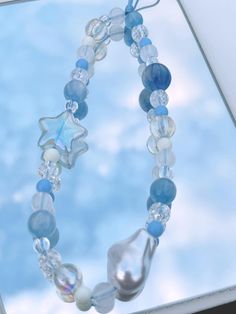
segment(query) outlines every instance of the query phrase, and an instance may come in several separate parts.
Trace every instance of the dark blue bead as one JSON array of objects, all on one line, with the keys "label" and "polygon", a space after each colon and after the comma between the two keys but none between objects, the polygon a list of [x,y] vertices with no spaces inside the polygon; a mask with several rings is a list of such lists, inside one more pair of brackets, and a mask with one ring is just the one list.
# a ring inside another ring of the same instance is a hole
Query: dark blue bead
[{"label": "dark blue bead", "polygon": [[83,102],[86,97],[88,92],[86,87],[83,83],[78,80],[71,80],[71,81],[67,83],[64,89],[64,95],[67,100],[70,100],[78,102]]},{"label": "dark blue bead", "polygon": [[153,63],[146,67],[146,68],[143,73],[142,77],[143,85],[148,89],[152,90],[152,91],[160,89],[165,90],[168,88],[171,82],[171,75],[167,67],[159,63]]},{"label": "dark blue bead", "polygon": [[175,199],[176,195],[176,187],[174,183],[170,179],[166,178],[160,178],[153,182],[150,189],[150,194],[153,201],[158,202],[165,204],[169,204],[170,203]]},{"label": "dark blue bead", "polygon": [[149,211],[150,207],[154,204],[154,202],[150,196],[147,200],[147,208]]},{"label": "dark blue bead", "polygon": [[45,179],[41,179],[43,180],[38,181],[36,187],[37,191],[40,192],[45,192],[50,194],[52,191],[52,184],[49,180]]},{"label": "dark blue bead", "polygon": [[50,242],[50,247],[51,249],[55,247],[59,241],[59,230],[56,228],[54,232],[49,236],[47,237]]},{"label": "dark blue bead", "polygon": [[33,213],[29,218],[28,223],[28,228],[31,234],[36,237],[38,238],[45,237],[50,237],[54,232],[56,228],[56,223],[55,218],[51,213],[46,210],[38,210]]},{"label": "dark blue bead", "polygon": [[160,221],[156,220],[152,221],[147,225],[147,230],[149,234],[156,238],[160,237],[163,233],[165,231],[165,227],[164,226]]},{"label": "dark blue bead", "polygon": [[89,64],[87,60],[85,59],[79,59],[76,63],[76,67],[78,68],[82,68],[83,69],[88,70]]},{"label": "dark blue bead", "polygon": [[168,115],[168,110],[166,106],[160,105],[161,106],[157,106],[155,109],[155,113],[157,116]]},{"label": "dark blue bead", "polygon": [[128,12],[125,18],[125,23],[126,27],[130,28],[131,29],[136,26],[142,24],[143,24],[143,18],[141,14],[139,12],[135,11],[131,11],[129,14]]},{"label": "dark blue bead", "polygon": [[141,48],[147,45],[151,45],[152,43],[152,42],[149,38],[145,37],[141,39],[139,43],[140,48]]},{"label": "dark blue bead", "polygon": [[124,40],[127,46],[131,46],[134,42],[134,41],[131,34],[131,29],[130,29],[126,27],[124,29]]},{"label": "dark blue bead", "polygon": [[52,198],[53,201],[55,201],[55,196],[53,192],[52,192],[50,193],[49,193]]},{"label": "dark blue bead", "polygon": [[139,101],[140,107],[146,112],[147,112],[151,109],[153,109],[153,108],[150,102],[150,96],[152,92],[147,89],[143,89],[141,93],[140,92]]},{"label": "dark blue bead", "polygon": [[74,117],[80,120],[84,119],[86,116],[88,112],[88,107],[86,102],[82,102],[78,104],[78,108],[76,112],[74,113]]}]

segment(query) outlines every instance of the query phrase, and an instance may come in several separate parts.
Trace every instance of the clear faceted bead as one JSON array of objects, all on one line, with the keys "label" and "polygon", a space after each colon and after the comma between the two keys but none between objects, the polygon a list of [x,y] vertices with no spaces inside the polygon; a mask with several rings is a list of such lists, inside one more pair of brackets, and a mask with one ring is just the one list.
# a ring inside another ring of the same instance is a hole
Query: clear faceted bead
[{"label": "clear faceted bead", "polygon": [[157,137],[170,137],[174,135],[175,131],[175,124],[173,120],[170,117],[166,116],[156,116],[156,118],[151,121],[150,125],[150,129],[152,134]]},{"label": "clear faceted bead", "polygon": [[112,310],[114,306],[116,293],[116,289],[109,283],[100,283],[93,289],[92,296],[92,301],[95,308],[99,313],[108,313]]},{"label": "clear faceted bead", "polygon": [[109,35],[111,39],[111,40],[115,41],[119,41],[123,39],[124,35],[124,28],[121,26],[117,25],[113,25],[113,27],[112,25],[109,31]]},{"label": "clear faceted bead", "polygon": [[39,257],[39,265],[41,270],[46,278],[51,281],[53,280],[54,276],[55,273],[60,266],[61,264],[61,255],[55,250],[50,250],[46,255],[42,254]]},{"label": "clear faceted bead", "polygon": [[81,81],[84,85],[87,85],[89,81],[89,78],[88,71],[84,70],[86,69],[79,68],[75,68],[72,72],[71,74],[71,78],[77,80]]},{"label": "clear faceted bead", "polygon": [[168,103],[169,99],[167,93],[163,90],[156,90],[152,92],[150,96],[150,101],[151,105],[155,108],[158,106],[162,105],[166,106]]},{"label": "clear faceted bead", "polygon": [[176,161],[175,156],[172,150],[168,149],[166,150],[162,150],[157,153],[156,157],[157,165],[160,167],[164,166],[173,167]]},{"label": "clear faceted bead", "polygon": [[50,194],[42,192],[38,192],[33,195],[31,204],[32,206],[33,211],[43,210],[47,210],[51,213],[54,214],[55,212],[54,203],[52,198]]},{"label": "clear faceted bead", "polygon": [[44,161],[40,166],[38,172],[41,177],[45,178],[50,179],[50,177],[58,176],[61,172],[61,168],[57,163],[48,161]]},{"label": "clear faceted bead", "polygon": [[139,43],[141,39],[148,36],[148,31],[146,27],[142,24],[141,24],[139,25],[138,25],[132,28],[132,37],[135,42]]},{"label": "clear faceted bead", "polygon": [[158,54],[157,49],[154,45],[147,45],[143,47],[142,47],[140,51],[140,55],[141,59],[145,62],[149,62],[150,65],[150,60],[157,59]]},{"label": "clear faceted bead", "polygon": [[150,136],[148,139],[147,143],[147,147],[150,153],[155,154],[157,154],[158,153],[157,142],[155,137],[154,136]]},{"label": "clear faceted bead", "polygon": [[69,112],[75,113],[77,111],[78,107],[78,103],[75,101],[71,101],[73,100],[67,102],[65,107],[67,111],[71,111]]},{"label": "clear faceted bead", "polygon": [[47,254],[47,253],[50,249],[50,241],[46,238],[35,238],[33,242],[33,247],[35,251],[36,252],[40,254]]},{"label": "clear faceted bead", "polygon": [[77,288],[81,285],[82,281],[82,275],[80,271],[72,264],[62,264],[56,271],[56,272],[54,276],[54,282],[58,290],[63,294],[71,294],[75,292]]},{"label": "clear faceted bead", "polygon": [[50,181],[52,184],[52,189],[54,192],[58,192],[60,190],[61,186],[61,178],[57,176],[53,177],[52,178],[51,176]]},{"label": "clear faceted bead", "polygon": [[107,48],[105,43],[100,43],[96,46],[95,53],[95,57],[96,61],[100,61],[106,57],[107,52]]},{"label": "clear faceted bead", "polygon": [[117,25],[123,24],[125,20],[125,12],[120,8],[114,8],[110,11],[109,15],[112,24]]},{"label": "clear faceted bead", "polygon": [[132,43],[132,46],[131,44],[130,49],[131,55],[135,57],[136,58],[140,57],[139,56],[140,51],[138,45],[136,43]]},{"label": "clear faceted bead", "polygon": [[151,221],[155,220],[159,220],[161,223],[166,224],[169,219],[170,219],[171,211],[170,207],[168,205],[160,203],[155,203],[150,207],[149,212],[148,222]]},{"label": "clear faceted bead", "polygon": [[86,33],[87,35],[92,37],[97,41],[101,41],[107,37],[108,29],[106,23],[99,19],[92,19],[86,26]]},{"label": "clear faceted bead", "polygon": [[100,18],[101,21],[105,23],[108,27],[111,25],[111,21],[110,17],[106,15],[102,15]]}]

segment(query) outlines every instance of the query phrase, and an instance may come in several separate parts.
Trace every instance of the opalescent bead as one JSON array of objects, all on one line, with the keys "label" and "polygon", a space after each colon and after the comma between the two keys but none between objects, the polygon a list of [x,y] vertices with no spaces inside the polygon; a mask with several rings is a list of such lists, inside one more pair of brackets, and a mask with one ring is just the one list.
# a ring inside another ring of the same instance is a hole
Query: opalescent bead
[{"label": "opalescent bead", "polygon": [[87,116],[88,112],[88,107],[86,102],[84,101],[85,102],[81,102],[78,104],[78,108],[74,114],[74,117],[80,120],[84,119]]},{"label": "opalescent bead", "polygon": [[94,19],[90,21],[89,21],[87,25],[86,26],[86,33],[87,35],[92,37],[97,41],[101,41],[107,37],[108,28],[107,27],[106,23],[98,19]]},{"label": "opalescent bead", "polygon": [[156,238],[160,237],[163,233],[165,229],[164,225],[159,221],[158,220],[154,220],[152,221],[148,223],[147,222],[147,227],[146,227],[149,234],[155,238]]},{"label": "opalescent bead", "polygon": [[149,112],[150,109],[153,109],[152,104],[151,106],[150,99],[151,91],[150,91],[147,89],[143,89],[141,93],[140,92],[139,101],[140,106],[145,112]]},{"label": "opalescent bead", "polygon": [[169,86],[171,82],[171,75],[167,67],[159,63],[155,63],[148,65],[145,70],[142,77],[143,84],[147,89],[154,90],[161,89],[166,90]]},{"label": "opalescent bead", "polygon": [[76,62],[76,66],[77,68],[81,68],[87,70],[88,70],[89,66],[89,64],[87,60],[82,58],[81,58]]},{"label": "opalescent bead", "polygon": [[111,40],[115,41],[119,41],[123,39],[124,35],[124,28],[122,26],[116,25],[114,25],[110,27],[109,31],[109,35],[111,39]]},{"label": "opalescent bead", "polygon": [[55,230],[56,226],[55,218],[52,214],[45,210],[39,210],[31,214],[28,221],[28,228],[31,234],[37,238],[46,237],[50,236]]},{"label": "opalescent bead", "polygon": [[150,96],[150,102],[155,109],[158,106],[163,105],[161,106],[166,106],[168,103],[169,99],[167,93],[163,90],[156,90],[152,92]]},{"label": "opalescent bead", "polygon": [[68,295],[75,293],[76,289],[81,285],[82,281],[82,275],[80,271],[72,264],[62,264],[56,271],[54,277],[54,282],[58,290],[63,294],[70,294]]},{"label": "opalescent bead", "polygon": [[52,185],[50,181],[46,179],[41,179],[43,180],[38,181],[36,187],[37,191],[40,192],[44,192],[48,193],[52,192]]},{"label": "opalescent bead", "polygon": [[168,204],[172,202],[175,199],[176,195],[176,187],[174,183],[170,179],[166,178],[159,178],[152,183],[150,190],[150,195],[152,199],[156,202],[159,202],[164,204]]},{"label": "opalescent bead", "polygon": [[157,117],[151,121],[150,126],[151,133],[156,137],[171,137],[174,135],[175,131],[175,124],[173,120],[170,117],[166,116],[159,116]]},{"label": "opalescent bead", "polygon": [[126,27],[130,28],[131,29],[136,26],[143,23],[143,19],[142,15],[138,12],[137,11],[133,11],[126,14],[125,21]]},{"label": "opalescent bead", "polygon": [[42,210],[46,210],[53,214],[55,213],[55,210],[53,200],[50,194],[42,192],[38,192],[34,194],[32,198],[32,209],[35,211]]},{"label": "opalescent bead", "polygon": [[114,8],[110,11],[109,16],[110,20],[111,18],[111,23],[117,25],[123,24],[125,20],[125,12],[120,8]]},{"label": "opalescent bead", "polygon": [[170,218],[171,212],[171,210],[169,206],[165,204],[157,203],[153,203],[149,209],[149,215],[148,220],[149,222],[155,220],[159,220],[162,224],[166,224]]},{"label": "opalescent bead", "polygon": [[56,246],[59,241],[59,230],[56,228],[54,232],[49,236],[48,237],[49,242],[50,244],[50,248],[52,249]]},{"label": "opalescent bead", "polygon": [[95,55],[93,47],[89,45],[83,45],[79,47],[77,53],[78,58],[81,58],[86,59],[88,63],[93,63],[94,61]]},{"label": "opalescent bead", "polygon": [[77,306],[79,310],[83,311],[87,311],[91,308],[92,304],[92,292],[89,288],[82,285],[76,291],[75,296],[76,306]]},{"label": "opalescent bead", "polygon": [[155,112],[157,116],[167,116],[168,114],[168,110],[166,106],[164,106],[160,105],[162,106],[158,106],[155,108]]},{"label": "opalescent bead", "polygon": [[85,85],[80,81],[74,79],[67,83],[64,89],[64,95],[67,100],[70,100],[78,102],[82,102],[87,97],[88,91]]},{"label": "opalescent bead", "polygon": [[131,29],[130,29],[126,27],[124,29],[124,40],[127,46],[131,46],[134,41],[131,34]]},{"label": "opalescent bead", "polygon": [[49,251],[50,247],[50,243],[48,239],[49,238],[35,238],[33,242],[33,247],[35,251],[36,252],[40,254],[45,254]]},{"label": "opalescent bead", "polygon": [[170,149],[165,149],[167,150],[162,150],[157,153],[156,158],[157,164],[159,167],[164,166],[173,167],[176,161],[175,156],[172,150]]},{"label": "opalescent bead", "polygon": [[147,200],[147,207],[148,211],[149,209],[152,205],[153,203],[154,205],[154,202],[150,196]]},{"label": "opalescent bead", "polygon": [[143,39],[142,37],[140,41],[139,42],[139,47],[141,48],[147,45],[152,45],[152,42],[149,38],[145,37]]},{"label": "opalescent bead", "polygon": [[43,274],[48,280],[52,281],[55,273],[58,268],[60,267],[61,263],[61,255],[55,250],[49,250],[47,254],[41,254],[38,259],[40,268],[43,273]]},{"label": "opalescent bead", "polygon": [[132,28],[132,37],[136,43],[139,43],[141,39],[147,37],[148,35],[148,31],[146,27],[142,24],[138,25]]},{"label": "opalescent bead", "polygon": [[116,289],[109,283],[101,283],[97,285],[96,285],[92,293],[92,302],[97,312],[102,313],[109,313],[113,308],[115,303]]},{"label": "opalescent bead", "polygon": [[159,150],[158,149],[157,145],[157,141],[155,137],[154,136],[150,136],[148,139],[147,143],[147,147],[150,153],[155,154],[157,154]]}]

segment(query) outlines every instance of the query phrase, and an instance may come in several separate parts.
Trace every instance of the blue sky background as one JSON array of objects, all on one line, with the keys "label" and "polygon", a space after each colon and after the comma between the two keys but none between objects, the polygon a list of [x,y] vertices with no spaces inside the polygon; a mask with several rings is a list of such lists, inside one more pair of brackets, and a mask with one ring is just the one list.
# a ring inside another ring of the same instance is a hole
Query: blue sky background
[{"label": "blue sky background", "polygon": [[[172,217],[158,247],[144,292],[134,301],[127,303],[117,302],[113,314],[127,313],[151,307],[236,283],[236,280],[235,166],[236,150],[234,142],[235,130],[185,21],[174,0],[166,0],[152,10],[143,12],[145,23],[159,51],[159,60],[171,69],[173,80],[169,93],[170,97],[169,110],[177,125],[177,131],[174,138],[174,149],[177,159],[174,171],[178,194],[172,210]],[[53,288],[41,275],[26,224],[30,211],[30,202],[37,178],[37,168],[40,162],[40,152],[36,144],[39,136],[38,119],[43,116],[54,116],[64,110],[63,88],[76,61],[76,50],[84,34],[84,27],[89,20],[107,13],[115,6],[125,7],[126,1],[84,0],[44,0],[36,2],[0,8],[0,144],[0,291],[5,300],[8,314],[35,314],[51,314],[78,313],[74,305],[64,304],[57,297]],[[89,130],[88,143],[91,149],[79,159],[73,171],[64,170],[62,188],[56,199],[57,219],[61,237],[58,247],[64,261],[76,263],[83,271],[86,283],[91,287],[106,279],[106,256],[108,248],[115,242],[127,237],[144,224],[146,217],[146,201],[150,184],[154,180],[151,176],[154,160],[145,147],[149,132],[146,116],[139,107],[137,98],[143,86],[137,73],[137,63],[123,43],[119,42],[109,46],[108,58],[96,64],[95,75],[89,85],[89,114],[82,124]]]}]

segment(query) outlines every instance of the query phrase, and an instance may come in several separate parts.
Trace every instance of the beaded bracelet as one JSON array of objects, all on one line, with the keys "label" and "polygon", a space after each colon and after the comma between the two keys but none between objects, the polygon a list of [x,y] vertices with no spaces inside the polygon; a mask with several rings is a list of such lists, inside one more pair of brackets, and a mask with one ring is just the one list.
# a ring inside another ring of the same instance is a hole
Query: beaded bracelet
[{"label": "beaded bracelet", "polygon": [[[164,231],[171,212],[171,204],[176,195],[176,187],[172,180],[172,168],[175,162],[175,158],[171,149],[172,145],[170,138],[175,133],[175,125],[173,121],[168,115],[167,105],[168,97],[165,91],[171,83],[171,75],[167,67],[157,61],[157,50],[148,37],[148,30],[143,24],[143,17],[138,11],[147,7],[137,9],[138,1],[133,5],[134,1],[130,0],[125,10],[118,8],[112,9],[109,15],[91,20],[86,27],[86,36],[78,50],[78,59],[76,66],[71,75],[71,81],[65,86],[64,95],[67,101],[64,112],[55,117],[40,118],[39,122],[42,133],[38,143],[42,151],[42,163],[39,168],[39,174],[42,178],[36,185],[37,191],[32,200],[32,207],[33,211],[28,221],[28,228],[33,237],[34,248],[38,255],[40,268],[47,279],[55,284],[59,297],[66,302],[75,302],[79,310],[87,312],[93,305],[99,313],[108,313],[114,308],[115,297],[122,301],[128,301],[139,295],[143,289],[148,275],[155,250],[159,243],[159,238]],[[93,68],[95,62],[101,60],[106,56],[108,44],[112,41],[119,41],[123,38],[131,53],[139,62],[139,72],[145,89],[140,93],[139,101],[141,108],[147,113],[147,117],[150,124],[151,135],[147,142],[148,150],[155,155],[157,164],[153,171],[155,179],[150,188],[150,196],[147,201],[148,217],[145,227],[138,230],[127,239],[113,245],[108,251],[107,282],[99,283],[92,291],[84,285],[82,274],[78,268],[72,264],[62,263],[60,254],[54,249],[59,239],[59,233],[56,227],[54,203],[54,193],[60,189],[61,182],[60,175],[62,167],[69,168],[73,167],[78,156],[87,151],[88,147],[84,140],[87,135],[86,129],[79,122],[86,116],[88,109],[85,99],[88,93],[87,87],[94,72]]]}]

